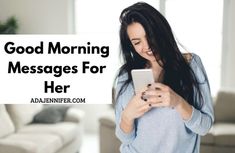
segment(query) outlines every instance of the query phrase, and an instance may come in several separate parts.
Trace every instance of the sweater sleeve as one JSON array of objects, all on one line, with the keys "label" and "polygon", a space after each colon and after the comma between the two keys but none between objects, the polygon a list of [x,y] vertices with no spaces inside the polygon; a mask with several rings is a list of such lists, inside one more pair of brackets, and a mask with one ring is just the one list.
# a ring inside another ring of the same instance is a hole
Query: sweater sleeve
[{"label": "sweater sleeve", "polygon": [[[194,107],[193,106],[193,111],[191,116],[189,120],[185,121],[185,124],[187,128],[188,128],[195,133],[199,134],[200,135],[205,135],[210,129],[214,121],[214,115],[212,99],[210,91],[210,88],[206,73],[203,65],[199,57],[200,56],[194,55],[193,62],[192,60],[191,66],[196,76],[200,83],[199,87],[200,87],[201,92],[204,102],[202,107],[201,110],[199,110]],[[200,100],[199,96],[197,96],[195,101],[199,101]]]},{"label": "sweater sleeve", "polygon": [[[133,129],[130,133],[126,133],[120,128],[121,116],[124,109],[124,108],[131,98],[132,96],[130,88],[130,86],[128,86],[124,92],[117,97],[116,97],[115,114],[116,129],[115,132],[116,136],[119,138],[123,145],[127,145],[131,143],[135,138],[135,125]],[[118,94],[121,87],[124,81],[124,77],[126,76],[122,76],[118,78],[118,80],[116,88],[116,95]]]}]

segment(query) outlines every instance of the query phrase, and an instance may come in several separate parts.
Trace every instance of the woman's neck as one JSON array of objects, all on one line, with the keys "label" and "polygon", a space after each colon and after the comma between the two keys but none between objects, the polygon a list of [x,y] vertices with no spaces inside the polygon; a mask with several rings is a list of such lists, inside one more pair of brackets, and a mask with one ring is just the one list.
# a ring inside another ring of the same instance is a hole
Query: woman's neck
[{"label": "woman's neck", "polygon": [[155,81],[156,82],[162,82],[163,80],[163,69],[159,64],[157,61],[152,61],[154,62],[149,62],[149,68],[151,68],[152,69]]}]

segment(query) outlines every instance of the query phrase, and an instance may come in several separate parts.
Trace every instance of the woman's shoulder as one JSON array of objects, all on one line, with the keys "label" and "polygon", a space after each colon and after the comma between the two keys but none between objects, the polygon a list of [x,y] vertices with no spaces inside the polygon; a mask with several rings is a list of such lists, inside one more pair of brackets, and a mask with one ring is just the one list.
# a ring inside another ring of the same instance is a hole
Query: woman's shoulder
[{"label": "woman's shoulder", "polygon": [[182,53],[183,56],[187,63],[195,65],[194,64],[196,63],[201,65],[202,64],[201,61],[200,57],[196,54],[194,53]]},{"label": "woman's shoulder", "polygon": [[187,63],[190,63],[192,59],[193,54],[191,53],[182,53],[183,56]]},{"label": "woman's shoulder", "polygon": [[190,61],[188,62],[191,68],[199,81],[199,82],[203,82],[208,79],[207,78],[206,72],[200,57],[196,54],[194,53],[189,53],[182,55],[186,58],[187,56],[187,59],[185,59]]}]

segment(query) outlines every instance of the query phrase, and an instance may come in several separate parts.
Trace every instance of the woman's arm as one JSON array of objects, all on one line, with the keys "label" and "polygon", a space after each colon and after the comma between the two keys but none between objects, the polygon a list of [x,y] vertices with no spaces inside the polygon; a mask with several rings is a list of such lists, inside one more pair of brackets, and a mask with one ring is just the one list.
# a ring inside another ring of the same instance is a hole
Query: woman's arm
[{"label": "woman's arm", "polygon": [[[115,99],[117,99],[115,108],[116,124],[116,136],[120,139],[122,143],[127,144],[133,141],[135,137],[135,119],[136,119],[142,116],[146,112],[151,109],[148,102],[145,102],[142,97],[141,99],[142,93],[143,92],[137,93],[135,96],[133,93],[133,89],[130,84],[126,89],[120,96]],[[119,80],[117,85],[116,92],[117,93],[118,93],[122,84]],[[142,90],[144,91],[148,88],[146,86],[146,88]]]},{"label": "woman's arm", "polygon": [[[213,107],[209,84],[205,71],[200,59],[197,55],[194,55],[193,64],[192,62],[191,66],[194,72],[200,83],[199,87],[204,101],[203,105],[201,109],[202,110],[198,110],[192,106],[180,96],[176,93],[169,87],[163,84],[159,83],[155,83],[150,86],[150,89],[145,93],[148,95],[153,96],[147,100],[151,102],[153,107],[171,107],[176,109],[176,110],[181,116],[184,122],[185,122],[185,126],[195,133],[196,133],[200,135],[204,135],[208,132],[212,125],[214,120],[214,116]],[[196,100],[199,104],[200,97],[196,95]]]},{"label": "woman's arm", "polygon": [[[138,93],[131,98],[133,99],[130,100],[125,108],[122,113],[121,117],[121,121],[120,126],[122,130],[126,133],[130,133],[133,129],[134,124],[134,120],[140,117],[149,110],[150,110],[151,107],[150,107],[148,102],[146,102],[141,98],[142,94],[142,92],[140,93]],[[146,90],[145,88],[144,91]]]},{"label": "woman's arm", "polygon": [[134,120],[129,118],[125,113],[124,115],[124,111],[121,116],[120,128],[124,131],[123,132],[127,133],[131,133],[132,129],[133,131],[134,124]]},{"label": "woman's arm", "polygon": [[191,105],[182,98],[181,97],[178,103],[179,104],[174,107],[181,116],[182,119],[185,120],[189,120],[192,115],[193,109]]},{"label": "woman's arm", "polygon": [[[193,107],[192,115],[191,115],[190,119],[186,120],[185,123],[186,127],[187,127],[194,132],[200,135],[205,135],[210,129],[213,124],[214,120],[213,102],[212,99],[210,91],[210,88],[205,69],[201,61],[200,57],[194,54],[193,57],[194,57],[192,63],[191,62],[191,67],[193,70],[197,78],[201,83],[199,86],[204,102],[202,107],[201,110],[199,110]],[[200,96],[196,96],[196,100],[199,104],[199,100],[202,100],[198,97]]]},{"label": "woman's arm", "polygon": [[118,94],[120,90],[122,85],[123,85],[125,78],[126,80],[127,75],[124,74],[124,75],[118,77],[117,84],[115,90],[116,100],[115,103],[115,118],[116,126],[115,133],[117,137],[122,143],[123,144],[128,144],[132,142],[135,138],[135,125],[133,124],[132,123],[131,128],[129,127],[130,130],[129,131],[121,128],[122,121],[122,116],[124,109],[125,105],[127,105],[127,102],[132,98],[133,94],[130,90],[130,86],[128,86],[125,93],[123,93],[117,97],[116,97]]}]

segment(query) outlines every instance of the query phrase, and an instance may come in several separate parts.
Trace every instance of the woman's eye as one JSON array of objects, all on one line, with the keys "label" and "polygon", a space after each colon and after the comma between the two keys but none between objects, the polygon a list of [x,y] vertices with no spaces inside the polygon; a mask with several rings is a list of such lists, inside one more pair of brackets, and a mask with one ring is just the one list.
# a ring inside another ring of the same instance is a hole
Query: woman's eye
[{"label": "woman's eye", "polygon": [[136,45],[140,44],[140,42],[135,42],[134,45]]}]

